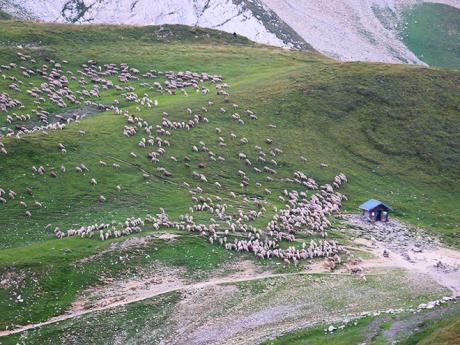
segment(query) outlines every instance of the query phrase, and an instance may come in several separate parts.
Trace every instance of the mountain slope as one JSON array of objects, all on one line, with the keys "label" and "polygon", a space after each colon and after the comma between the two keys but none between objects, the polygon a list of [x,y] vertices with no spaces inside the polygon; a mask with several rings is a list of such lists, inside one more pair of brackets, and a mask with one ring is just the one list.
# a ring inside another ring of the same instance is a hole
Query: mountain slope
[{"label": "mountain slope", "polygon": [[[259,236],[276,214],[287,205],[286,191],[304,191],[310,199],[316,192],[295,181],[295,171],[302,171],[323,186],[341,172],[348,176],[348,183],[339,189],[348,197],[342,208],[355,213],[359,204],[372,197],[384,200],[395,209],[394,217],[423,227],[452,245],[459,246],[459,146],[460,72],[416,66],[336,62],[314,52],[290,51],[254,43],[242,37],[207,29],[178,26],[123,27],[102,25],[81,26],[10,21],[0,21],[0,67],[5,77],[0,79],[0,91],[20,101],[0,113],[1,133],[11,133],[0,140],[7,153],[0,155],[0,187],[9,193],[0,204],[0,327],[4,329],[61,315],[89,287],[132,274],[141,275],[149,268],[152,279],[157,277],[159,263],[190,277],[205,276],[211,270],[227,270],[227,264],[241,258],[254,261],[270,270],[288,272],[303,269],[303,265],[281,264],[280,259],[258,260],[253,254],[230,251],[207,233],[145,223],[143,231],[101,240],[99,234],[56,238],[57,233],[103,223],[117,231],[131,217],[146,219],[163,208],[173,222],[190,213],[198,225],[219,223],[221,237],[229,227],[216,210],[202,209],[200,205],[225,203],[228,216],[245,218],[251,227],[237,232],[238,236]],[[433,295],[422,289],[413,296],[411,287],[419,284],[398,272],[387,275],[368,276],[367,283],[350,275],[310,277],[297,281],[299,296],[305,301],[305,286],[321,295],[328,310],[336,305],[343,310],[342,300],[337,299],[337,291],[347,291],[347,303],[361,313],[364,304],[370,308],[399,308],[403,302],[414,306]],[[135,331],[137,323],[151,322],[161,328],[163,318],[150,315],[151,310],[167,311],[178,299],[175,294],[163,307],[149,301],[121,310],[108,311],[103,319],[91,324],[62,330],[63,344],[85,343],[96,334],[107,341],[105,318],[113,319],[114,338],[125,327]],[[189,85],[167,93],[168,71],[206,72],[217,79],[200,82],[198,88]],[[295,234],[299,242],[281,241],[283,248],[323,238],[306,228]],[[63,130],[42,128],[34,133],[19,134],[47,122],[55,125],[85,113],[86,117],[68,123]],[[332,216],[327,239],[346,243],[339,221]],[[48,335],[40,329],[28,339],[26,333],[12,337],[5,343],[42,343],[34,338]],[[170,129],[167,120],[186,123],[200,114],[202,120],[193,128]],[[255,291],[280,291],[272,286],[247,288],[252,299]],[[179,237],[166,241],[156,237],[165,232]],[[280,286],[293,295],[283,276]],[[155,337],[148,327],[140,335]],[[259,210],[255,219],[249,219],[249,211]],[[126,334],[126,340],[134,341],[136,335]],[[229,231],[229,243],[238,238]],[[241,159],[239,153],[246,153],[248,161]],[[216,94],[227,89],[228,97]],[[167,151],[159,156],[160,147]]]},{"label": "mountain slope", "polygon": [[[174,0],[170,1],[158,0],[36,0],[0,0],[0,8],[19,17],[54,22],[124,24],[144,25],[181,24],[219,29],[231,33],[235,32],[257,42],[283,47],[291,47],[299,49],[311,49],[310,45],[328,56],[345,61],[378,61],[392,63],[426,64],[426,62],[409,49],[399,35],[402,28],[407,27],[406,17],[420,2],[441,3],[460,8],[460,0],[442,0],[426,1],[404,0],[351,0],[339,1],[255,0]],[[450,46],[446,49],[457,49]]]},{"label": "mountain slope", "polygon": [[146,25],[179,24],[212,28],[226,31],[231,33],[236,32],[258,42],[278,46],[291,47],[299,49],[308,49],[311,47],[305,41],[259,0],[250,1],[242,0],[189,0],[185,1],[181,0],[164,1],[160,0],[115,0],[111,1],[101,0],[59,0],[50,2],[45,0],[34,1],[22,0],[1,0],[0,8],[14,12],[26,18],[30,18],[53,22],[87,23],[124,24]]},{"label": "mountain slope", "polygon": [[[234,89],[233,94],[237,101],[257,108],[258,112],[267,114],[264,122],[280,122],[297,142],[290,142],[280,131],[278,139],[284,142],[290,153],[285,162],[286,166],[293,166],[305,149],[316,167],[323,158],[339,170],[343,166],[349,166],[349,173],[360,182],[347,187],[357,193],[351,198],[364,199],[371,193],[386,200],[411,219],[450,233],[455,230],[456,206],[451,200],[452,177],[460,163],[458,104],[459,73],[395,66],[354,63],[350,64],[335,63],[317,55],[306,55],[269,48],[256,48],[251,42],[215,31],[193,30],[188,28],[128,27],[121,29],[111,26],[76,27],[57,25],[50,26],[6,21],[2,26],[7,34],[1,37],[3,64],[14,58],[16,45],[30,46],[37,55],[70,60],[74,70],[89,57],[123,62],[128,55],[136,68],[147,70],[157,65],[167,69],[189,68],[193,70],[203,70],[205,60],[210,72],[224,75]],[[7,188],[24,190],[29,178],[13,178],[29,171],[32,165],[40,165],[40,160],[32,157],[48,157],[47,146],[38,147],[24,144],[42,139],[34,135],[17,142],[5,137],[5,144],[12,154],[0,157],[3,162],[0,166],[3,181],[16,181]],[[52,221],[46,211],[40,211],[33,220],[26,220],[28,236],[23,233],[23,222],[17,223],[16,218],[23,212],[13,205],[6,204],[5,208],[13,213],[2,212],[3,229],[16,229],[4,233],[3,246],[12,246],[24,241],[34,241],[52,236],[41,228]],[[60,184],[48,188],[58,188],[53,194],[54,216],[69,227],[76,218],[87,214],[85,222],[101,222],[107,211],[85,213],[94,206],[92,198],[79,200],[82,208],[58,211],[63,204],[79,198],[78,184],[58,199]],[[426,197],[440,192],[438,205],[447,204],[442,218],[427,204]],[[140,204],[137,197],[129,201],[117,200],[105,207],[119,208],[119,202],[151,208],[158,203],[145,200]],[[228,52],[223,58],[227,63],[224,67],[219,60],[211,64],[209,60],[215,58],[213,50],[225,42],[230,46],[221,48]],[[103,118],[114,127],[119,121],[104,113],[100,116],[89,118],[84,124],[97,124]],[[206,52],[180,55],[188,47],[199,50],[197,43],[204,39]],[[71,137],[82,152],[91,153],[93,145]],[[12,95],[32,106],[23,89],[20,94],[12,90]],[[97,140],[113,141],[113,131],[108,131]],[[0,80],[1,90],[7,90],[11,80]],[[61,212],[75,213],[72,217],[61,219]],[[51,103],[47,111],[56,112],[60,109]],[[23,164],[19,164],[22,150],[26,149]],[[100,146],[98,155],[106,155],[105,148]],[[187,98],[181,100],[173,109],[180,108]],[[314,174],[320,174],[322,170],[312,167]],[[53,162],[61,156],[53,155],[49,157]],[[30,113],[27,108],[15,114]],[[10,126],[21,125],[21,121],[15,121]],[[411,199],[412,187],[417,198]],[[163,56],[154,51],[162,48]],[[61,177],[72,181],[74,177],[66,176]],[[356,206],[354,202],[349,204],[352,210]],[[152,59],[143,60],[152,53]],[[4,124],[7,114],[2,114]],[[77,163],[72,158],[68,164]],[[53,136],[61,137],[58,131]],[[276,114],[284,114],[281,119]],[[10,169],[14,161],[15,169]]]}]

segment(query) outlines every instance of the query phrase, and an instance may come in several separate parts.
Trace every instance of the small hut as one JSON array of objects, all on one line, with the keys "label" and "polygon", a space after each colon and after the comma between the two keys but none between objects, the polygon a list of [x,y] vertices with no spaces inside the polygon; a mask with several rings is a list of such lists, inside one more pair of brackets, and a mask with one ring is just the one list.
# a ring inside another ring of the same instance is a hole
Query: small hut
[{"label": "small hut", "polygon": [[389,212],[394,210],[384,203],[378,200],[371,199],[359,206],[362,211],[363,218],[372,221],[378,221],[387,222],[388,220]]}]

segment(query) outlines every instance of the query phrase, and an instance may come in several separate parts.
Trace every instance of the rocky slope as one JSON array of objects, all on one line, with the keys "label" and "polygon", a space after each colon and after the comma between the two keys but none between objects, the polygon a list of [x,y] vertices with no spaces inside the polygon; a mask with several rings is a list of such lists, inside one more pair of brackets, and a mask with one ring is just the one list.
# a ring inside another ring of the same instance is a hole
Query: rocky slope
[{"label": "rocky slope", "polygon": [[399,29],[404,23],[402,12],[418,3],[427,2],[443,3],[460,8],[460,0],[319,0],[167,0],[0,0],[0,9],[20,17],[55,22],[129,24],[141,25],[160,24],[184,24],[218,29],[243,35],[257,42],[284,47],[302,49],[313,47],[329,56],[346,61],[356,60],[425,64],[412,53],[398,37]]},{"label": "rocky slope", "polygon": [[20,17],[43,20],[49,22],[94,23],[143,25],[180,24],[212,28],[243,35],[257,42],[278,46],[301,49],[310,48],[301,37],[288,26],[272,11],[259,0],[119,0],[0,0],[0,9]]},{"label": "rocky slope", "polygon": [[291,0],[264,0],[264,2],[301,36],[315,48],[329,56],[346,61],[360,60],[365,61],[378,61],[392,63],[411,63],[424,64],[404,44],[398,36],[400,26],[405,25],[402,13],[417,4],[424,2],[441,3],[460,8],[460,0],[436,0],[432,1],[418,0],[335,0],[319,1],[303,0],[299,1]]}]

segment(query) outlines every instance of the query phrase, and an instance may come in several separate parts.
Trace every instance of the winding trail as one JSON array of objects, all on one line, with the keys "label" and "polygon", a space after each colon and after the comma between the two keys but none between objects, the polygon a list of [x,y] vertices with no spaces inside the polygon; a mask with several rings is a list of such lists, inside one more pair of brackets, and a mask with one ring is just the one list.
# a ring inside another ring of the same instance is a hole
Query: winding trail
[{"label": "winding trail", "polygon": [[[15,329],[0,331],[0,337],[16,334],[93,313],[127,305],[169,293],[199,289],[215,286],[275,278],[310,275],[314,274],[331,275],[354,275],[343,270],[332,272],[326,271],[320,263],[315,263],[306,271],[290,273],[275,273],[267,272],[259,274],[240,272],[230,276],[212,279],[205,281],[188,284],[180,281],[172,281],[151,285],[137,293],[130,293],[114,299],[104,299],[98,306],[85,310],[81,304],[64,314],[50,318],[47,321],[19,326]],[[379,242],[373,242],[360,238],[354,242],[361,246],[359,250],[373,254],[376,258],[362,261],[361,266],[366,269],[391,269],[400,268],[429,275],[433,279],[439,284],[451,290],[454,296],[460,296],[460,270],[448,272],[435,268],[432,263],[439,258],[453,266],[460,267],[460,251],[444,248],[438,248],[418,253],[412,253],[409,261],[396,252],[390,252],[390,258],[385,258],[381,255],[386,244]],[[387,274],[386,272],[372,272],[366,271],[367,276]],[[353,247],[346,247],[350,249],[358,249]]]},{"label": "winding trail", "polygon": [[[50,318],[49,320],[42,322],[24,325],[14,329],[8,330],[0,331],[0,337],[16,334],[29,330],[46,326],[96,312],[107,310],[126,305],[148,299],[165,294],[173,292],[184,291],[203,288],[220,285],[230,284],[274,278],[309,275],[313,274],[336,275],[354,275],[350,273],[343,273],[327,272],[323,269],[316,269],[302,272],[274,274],[272,273],[264,273],[246,277],[228,277],[212,279],[207,281],[181,285],[173,284],[169,285],[167,284],[153,288],[147,293],[135,297],[131,296],[121,301],[117,301],[109,304],[93,308],[74,311]],[[384,273],[375,273],[370,275],[379,275]]]}]

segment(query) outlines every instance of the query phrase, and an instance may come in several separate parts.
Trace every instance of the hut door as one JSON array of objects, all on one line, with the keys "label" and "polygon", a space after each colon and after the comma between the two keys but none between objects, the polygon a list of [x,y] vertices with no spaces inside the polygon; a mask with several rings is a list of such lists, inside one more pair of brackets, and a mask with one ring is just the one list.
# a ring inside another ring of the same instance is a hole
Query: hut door
[{"label": "hut door", "polygon": [[375,220],[377,221],[381,221],[381,217],[382,211],[378,211],[376,212],[376,216]]}]

